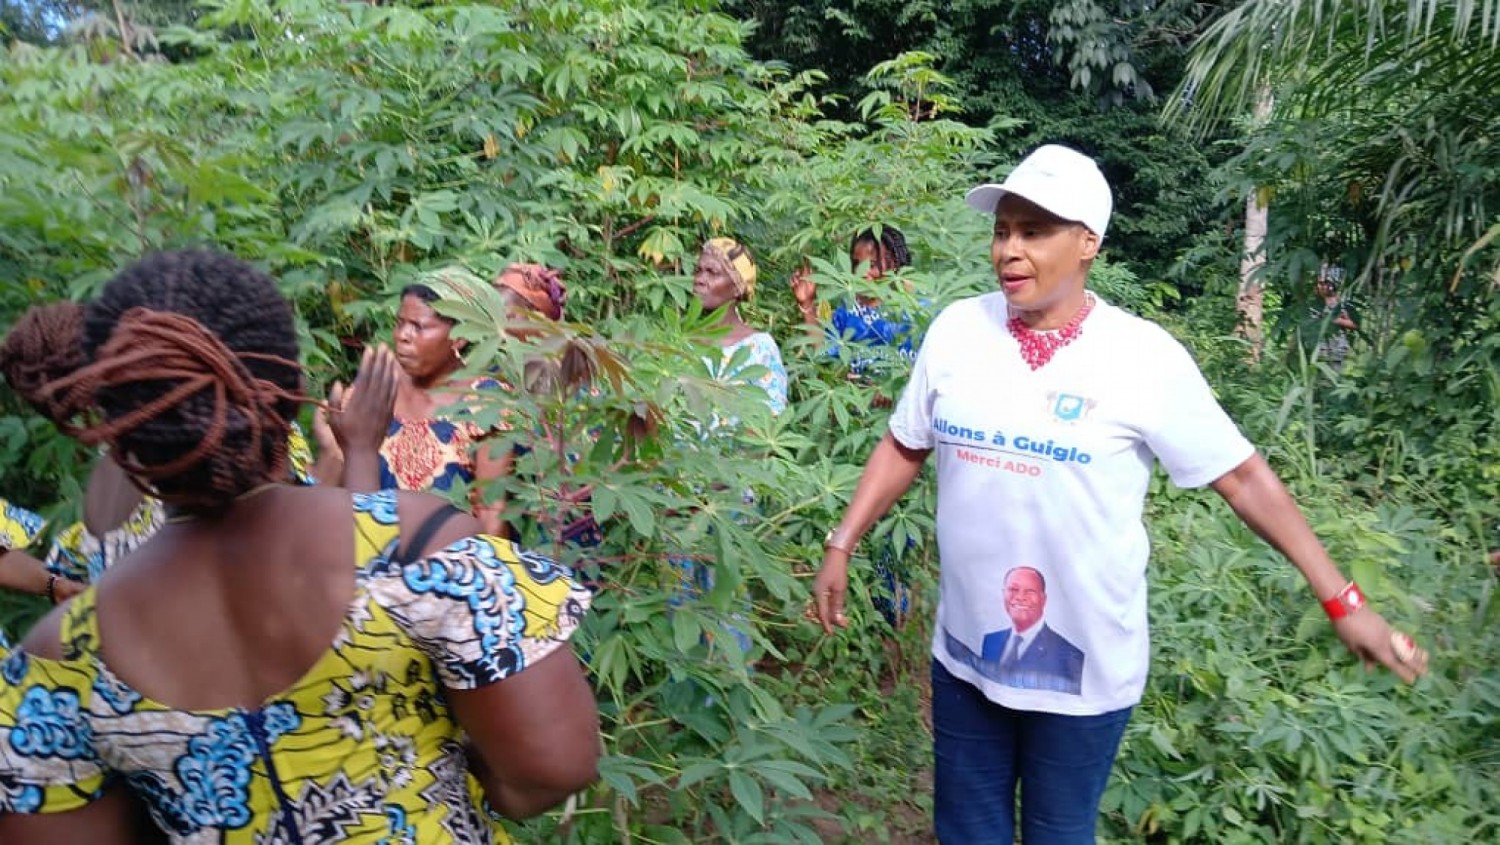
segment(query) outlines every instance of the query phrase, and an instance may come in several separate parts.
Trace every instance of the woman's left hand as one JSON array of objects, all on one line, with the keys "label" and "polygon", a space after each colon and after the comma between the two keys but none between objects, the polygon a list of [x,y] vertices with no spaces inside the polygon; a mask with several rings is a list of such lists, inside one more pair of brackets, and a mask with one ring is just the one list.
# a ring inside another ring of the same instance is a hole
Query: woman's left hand
[{"label": "woman's left hand", "polygon": [[1419,647],[1410,636],[1393,628],[1374,609],[1367,607],[1333,622],[1336,633],[1346,646],[1370,666],[1379,662],[1409,684],[1427,672],[1429,656],[1427,651]]},{"label": "woman's left hand", "polygon": [[354,384],[348,389],[336,382],[329,393],[327,422],[340,450],[346,454],[352,451],[378,451],[390,425],[400,377],[399,362],[384,344],[374,347],[367,347]]}]

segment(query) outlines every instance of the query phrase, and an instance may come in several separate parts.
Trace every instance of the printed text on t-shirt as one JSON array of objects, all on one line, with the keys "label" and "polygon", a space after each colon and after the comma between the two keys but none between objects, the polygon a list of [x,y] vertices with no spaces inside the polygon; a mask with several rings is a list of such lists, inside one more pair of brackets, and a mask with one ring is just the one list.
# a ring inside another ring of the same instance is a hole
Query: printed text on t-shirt
[{"label": "printed text on t-shirt", "polygon": [[1003,451],[1024,457],[1033,455],[1050,458],[1059,463],[1075,462],[1079,464],[1090,464],[1092,456],[1076,447],[1049,438],[1045,440],[1024,434],[1008,438],[1002,431],[960,425],[941,418],[934,418],[933,428],[938,434],[964,443],[947,440],[941,441],[948,445],[982,444],[998,448],[990,451]]}]

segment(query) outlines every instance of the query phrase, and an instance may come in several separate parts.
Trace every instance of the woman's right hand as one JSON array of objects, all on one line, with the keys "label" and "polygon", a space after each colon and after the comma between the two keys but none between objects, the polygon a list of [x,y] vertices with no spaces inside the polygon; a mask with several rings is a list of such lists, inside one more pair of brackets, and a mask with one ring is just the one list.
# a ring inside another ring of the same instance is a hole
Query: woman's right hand
[{"label": "woman's right hand", "polygon": [[80,582],[53,574],[49,576],[51,598],[54,605],[62,604],[83,591],[87,586]]},{"label": "woman's right hand", "polygon": [[805,266],[799,268],[792,273],[790,284],[794,297],[800,308],[805,311],[815,306],[816,299],[816,287],[811,277],[811,270]]},{"label": "woman's right hand", "polygon": [[342,460],[342,450],[338,443],[337,437],[330,426],[328,415],[329,411],[326,405],[321,404],[316,406],[313,417],[312,430],[317,452],[320,458],[331,454]]},{"label": "woman's right hand", "polygon": [[377,452],[389,429],[401,374],[397,359],[384,344],[366,348],[354,384],[348,388],[337,382],[331,388],[327,405],[326,423],[338,449],[347,455],[350,451]]},{"label": "woman's right hand", "polygon": [[848,583],[848,570],[849,554],[840,549],[826,548],[822,565],[813,583],[812,590],[817,619],[827,634],[833,634],[833,627],[845,628],[849,625],[844,607]]}]

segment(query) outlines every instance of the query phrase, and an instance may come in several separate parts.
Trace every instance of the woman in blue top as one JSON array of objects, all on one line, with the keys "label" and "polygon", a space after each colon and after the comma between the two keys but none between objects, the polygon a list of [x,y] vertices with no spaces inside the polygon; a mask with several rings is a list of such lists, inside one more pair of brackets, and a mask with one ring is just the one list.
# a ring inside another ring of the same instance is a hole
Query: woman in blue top
[{"label": "woman in blue top", "polygon": [[[828,342],[829,355],[838,356],[842,342],[850,342],[850,369],[853,376],[863,375],[873,363],[891,357],[892,352],[907,362],[914,360],[910,320],[904,315],[893,315],[882,309],[879,298],[863,295],[856,296],[853,302],[843,302],[832,308],[817,301],[816,286],[805,269],[793,274],[791,286],[805,324],[822,331]],[[849,255],[852,272],[866,265],[865,279],[876,282],[889,274],[913,263],[902,232],[892,226],[880,225],[859,231],[851,241]],[[889,407],[889,398],[876,396],[876,407]]]},{"label": "woman in blue top", "polygon": [[[858,294],[852,302],[841,302],[835,309],[817,301],[816,286],[805,269],[794,273],[791,286],[804,322],[826,337],[828,356],[838,358],[847,340],[850,379],[863,382],[879,364],[897,358],[909,365],[914,359],[911,320],[905,315],[895,316],[882,309],[880,299]],[[867,265],[865,278],[872,282],[913,263],[903,233],[893,226],[880,225],[859,231],[851,240],[849,255],[852,273]],[[914,544],[910,538],[902,550],[888,543],[873,561],[876,575],[885,592],[873,598],[873,605],[892,628],[901,626],[910,610],[909,574],[901,558]],[[872,401],[873,409],[887,409],[892,404],[889,397],[877,392]]]}]

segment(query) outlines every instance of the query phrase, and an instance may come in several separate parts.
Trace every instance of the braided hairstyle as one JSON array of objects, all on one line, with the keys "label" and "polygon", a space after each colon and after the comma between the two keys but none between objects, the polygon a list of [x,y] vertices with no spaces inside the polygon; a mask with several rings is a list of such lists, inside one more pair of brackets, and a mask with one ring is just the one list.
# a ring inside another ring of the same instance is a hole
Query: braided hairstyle
[{"label": "braided hairstyle", "polygon": [[149,492],[171,504],[208,511],[223,509],[239,494],[286,474],[288,430],[300,403],[301,372],[292,310],[269,276],[229,255],[202,249],[154,254],[123,270],[85,310],[83,340],[89,363],[73,374],[46,384],[44,394],[63,411],[65,426],[87,444],[108,443],[121,466]]},{"label": "braided hairstyle", "polygon": [[881,224],[880,235],[876,236],[874,227],[865,228],[854,235],[849,246],[851,257],[858,245],[867,244],[877,249],[877,261],[883,265],[884,261],[883,255],[889,255],[894,266],[881,266],[876,268],[882,272],[894,270],[912,265],[912,258],[902,232],[893,226]]},{"label": "braided hairstyle", "polygon": [[61,409],[45,395],[44,388],[49,383],[73,374],[88,362],[83,340],[84,308],[79,303],[64,301],[30,308],[14,326],[0,345],[0,372],[13,391],[40,413],[56,423],[61,423]]}]

